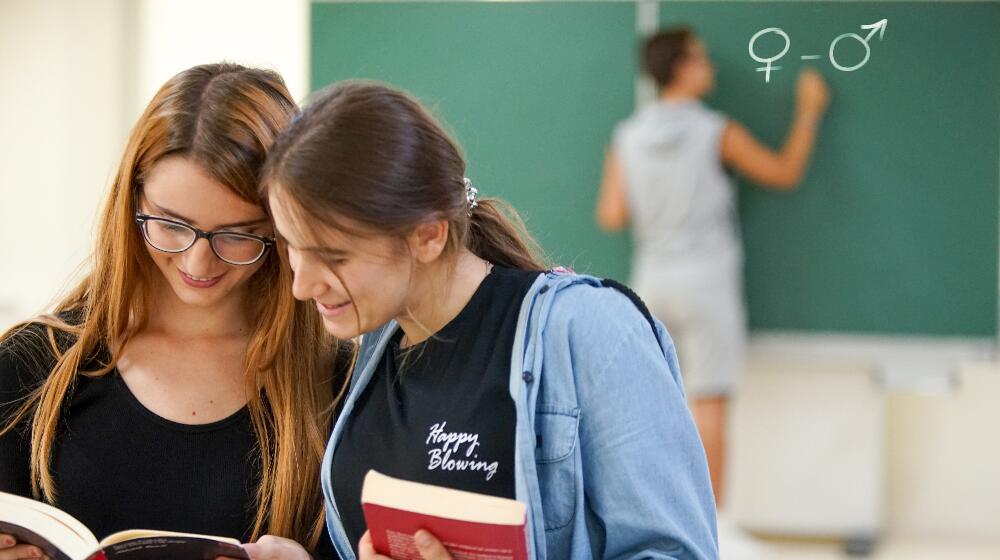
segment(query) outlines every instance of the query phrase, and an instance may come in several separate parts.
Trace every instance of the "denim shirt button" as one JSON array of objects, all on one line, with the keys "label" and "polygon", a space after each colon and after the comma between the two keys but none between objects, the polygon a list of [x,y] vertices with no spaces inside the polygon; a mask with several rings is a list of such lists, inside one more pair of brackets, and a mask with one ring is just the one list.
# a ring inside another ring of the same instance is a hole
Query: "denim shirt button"
[{"label": "denim shirt button", "polygon": [[543,294],[548,291],[549,287],[549,285],[543,285],[539,290],[539,294]]},{"label": "denim shirt button", "polygon": [[526,383],[530,383],[533,382],[534,378],[533,374],[529,371],[524,371],[526,372],[523,372],[522,378]]}]

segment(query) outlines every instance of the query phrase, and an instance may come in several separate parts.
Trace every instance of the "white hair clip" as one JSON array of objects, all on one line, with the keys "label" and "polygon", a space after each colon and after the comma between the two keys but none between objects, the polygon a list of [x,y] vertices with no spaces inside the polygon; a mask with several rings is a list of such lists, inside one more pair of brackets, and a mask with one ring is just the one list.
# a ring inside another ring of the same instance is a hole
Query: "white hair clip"
[{"label": "white hair clip", "polygon": [[471,215],[473,209],[477,207],[478,205],[477,199],[478,191],[473,185],[472,181],[467,177],[463,177],[463,181],[465,189],[466,198],[469,206],[468,210],[470,215]]}]

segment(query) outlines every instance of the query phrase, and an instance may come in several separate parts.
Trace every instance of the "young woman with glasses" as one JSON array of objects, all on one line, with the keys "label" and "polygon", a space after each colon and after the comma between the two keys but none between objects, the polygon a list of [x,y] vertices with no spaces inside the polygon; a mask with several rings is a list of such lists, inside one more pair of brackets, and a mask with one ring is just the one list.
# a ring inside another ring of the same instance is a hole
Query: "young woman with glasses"
[{"label": "young woman with glasses", "polygon": [[[101,217],[89,275],[48,314],[14,327],[0,339],[0,490],[50,502],[83,521],[99,538],[119,530],[135,528],[204,533],[251,541],[266,533],[302,542],[311,550],[330,551],[323,529],[323,509],[318,477],[302,475],[318,471],[339,384],[333,367],[336,345],[309,304],[293,300],[291,272],[258,189],[258,177],[267,151],[298,110],[278,74],[229,64],[196,66],[176,75],[159,90],[134,127]],[[0,534],[0,560],[35,557],[40,550]]]}]

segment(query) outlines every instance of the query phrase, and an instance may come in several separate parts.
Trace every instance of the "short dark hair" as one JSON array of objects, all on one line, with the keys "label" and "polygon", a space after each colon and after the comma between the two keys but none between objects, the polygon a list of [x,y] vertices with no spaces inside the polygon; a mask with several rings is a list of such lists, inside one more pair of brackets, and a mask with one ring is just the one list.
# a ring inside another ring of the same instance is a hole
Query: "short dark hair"
[{"label": "short dark hair", "polygon": [[650,75],[656,82],[658,87],[662,88],[668,85],[673,81],[677,64],[687,53],[687,49],[690,39],[694,37],[694,30],[687,26],[678,26],[660,30],[646,39],[642,45],[642,62],[644,71]]}]

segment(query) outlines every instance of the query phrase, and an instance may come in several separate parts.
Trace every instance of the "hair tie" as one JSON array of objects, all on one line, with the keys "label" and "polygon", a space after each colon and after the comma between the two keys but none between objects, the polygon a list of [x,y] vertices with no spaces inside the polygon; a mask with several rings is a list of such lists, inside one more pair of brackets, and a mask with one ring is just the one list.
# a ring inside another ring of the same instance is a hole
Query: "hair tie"
[{"label": "hair tie", "polygon": [[463,182],[465,190],[466,199],[468,204],[468,211],[471,216],[473,209],[477,207],[478,205],[477,199],[478,191],[473,185],[472,181],[467,177],[463,177]]}]

